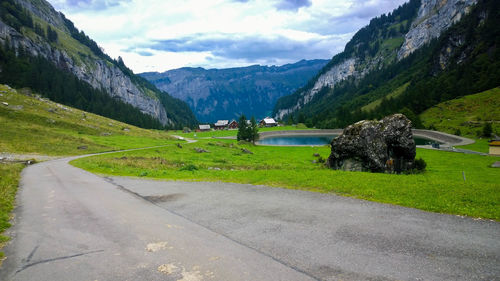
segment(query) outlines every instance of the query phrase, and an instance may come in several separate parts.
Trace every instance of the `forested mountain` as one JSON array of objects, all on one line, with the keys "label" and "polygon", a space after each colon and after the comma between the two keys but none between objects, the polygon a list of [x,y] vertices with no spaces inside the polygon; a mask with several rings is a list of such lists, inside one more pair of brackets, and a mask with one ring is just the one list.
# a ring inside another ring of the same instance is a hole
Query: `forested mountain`
[{"label": "forested mountain", "polygon": [[437,103],[457,97],[480,92],[500,85],[500,22],[499,1],[491,0],[468,1],[456,0],[440,1],[430,0],[412,0],[389,14],[373,19],[369,25],[360,30],[346,46],[344,52],[335,56],[323,70],[304,87],[278,101],[274,110],[274,116],[284,119],[292,118],[305,120],[309,125],[325,128],[342,127],[353,122],[363,119],[379,118],[390,113],[401,112],[406,114],[419,126],[418,114]]},{"label": "forested mountain", "polygon": [[200,121],[211,122],[220,119],[237,119],[240,114],[262,118],[271,114],[274,105],[277,99],[293,91],[302,86],[320,70],[329,60],[303,60],[296,63],[279,66],[261,66],[257,65],[245,67],[221,69],[185,68],[171,70],[161,73],[153,72],[139,74],[154,84],[160,89],[168,92],[175,97],[187,102]]},{"label": "forested mountain", "polygon": [[114,60],[104,53],[100,47],[82,31],[78,30],[73,23],[44,0],[3,0],[0,6],[0,82],[16,87],[30,87],[55,101],[142,127],[155,128],[193,126],[197,121],[187,104],[160,91],[150,83],[127,68],[121,59]]}]

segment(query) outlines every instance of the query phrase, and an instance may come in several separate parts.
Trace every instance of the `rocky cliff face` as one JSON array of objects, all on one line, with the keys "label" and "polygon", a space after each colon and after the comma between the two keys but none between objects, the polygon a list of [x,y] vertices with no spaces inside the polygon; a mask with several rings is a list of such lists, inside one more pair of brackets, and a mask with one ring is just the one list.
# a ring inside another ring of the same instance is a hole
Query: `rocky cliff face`
[{"label": "rocky cliff face", "polygon": [[[60,68],[68,70],[81,80],[87,82],[95,88],[103,90],[110,95],[130,104],[139,109],[144,113],[148,114],[156,118],[164,125],[171,123],[164,107],[157,98],[152,95],[148,96],[146,89],[142,89],[132,82],[130,78],[121,71],[118,67],[107,61],[96,57],[80,56],[76,59],[74,55],[69,54],[62,48],[50,44],[41,37],[37,35],[28,37],[20,33],[0,20],[0,43],[3,44],[7,41],[17,50],[21,48],[33,56],[41,56],[51,61]],[[20,0],[19,3],[36,16],[49,23],[63,32],[68,32],[64,26],[61,14],[57,13],[46,1],[39,1],[35,4],[26,0]]]},{"label": "rocky cliff face", "polygon": [[439,37],[439,35],[453,24],[459,21],[463,16],[469,12],[472,5],[476,4],[477,0],[427,0],[422,2],[417,18],[412,22],[412,27],[405,37],[405,40],[398,52],[398,59],[404,58],[433,39]]},{"label": "rocky cliff face", "polygon": [[[440,35],[444,31],[459,20],[470,11],[471,6],[475,4],[478,0],[421,0],[417,15],[412,21],[410,29],[404,36],[402,45],[396,49],[385,53],[380,51],[374,56],[366,58],[353,55],[346,55],[336,64],[329,64],[327,69],[322,70],[323,74],[318,77],[310,87],[301,92],[293,94],[297,96],[293,105],[280,108],[275,108],[275,117],[279,119],[302,108],[307,104],[325,87],[333,88],[338,83],[348,78],[352,78],[358,80],[364,77],[368,73],[382,66],[381,64],[393,61],[401,60],[416,50]],[[443,56],[442,68],[446,63],[446,52]]]},{"label": "rocky cliff face", "polygon": [[[211,122],[220,119],[236,119],[242,113],[248,116],[253,115],[257,118],[262,118],[270,114],[277,99],[302,86],[326,64],[328,60],[314,60],[308,61],[304,60],[299,62],[282,66],[254,66],[225,69],[184,68],[172,70],[162,73],[143,73],[142,76],[152,82],[155,86],[188,103],[200,121]],[[349,73],[349,67],[338,70]]]}]

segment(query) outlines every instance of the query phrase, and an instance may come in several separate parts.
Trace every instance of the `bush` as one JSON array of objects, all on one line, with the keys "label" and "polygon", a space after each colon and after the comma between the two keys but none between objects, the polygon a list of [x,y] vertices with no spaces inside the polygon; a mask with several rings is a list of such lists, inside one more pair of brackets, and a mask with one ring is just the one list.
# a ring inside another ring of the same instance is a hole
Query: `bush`
[{"label": "bush", "polygon": [[492,124],[488,122],[486,123],[485,124],[483,128],[482,135],[482,136],[487,137],[491,137],[492,133]]},{"label": "bush", "polygon": [[307,129],[307,126],[306,125],[302,123],[298,123],[296,127],[298,129]]},{"label": "bush", "polygon": [[425,161],[421,158],[417,159],[415,159],[414,166],[414,170],[418,172],[422,172],[425,171],[427,165]]},{"label": "bush", "polygon": [[198,170],[198,167],[193,164],[190,164],[186,165],[180,168],[180,171],[193,171]]}]

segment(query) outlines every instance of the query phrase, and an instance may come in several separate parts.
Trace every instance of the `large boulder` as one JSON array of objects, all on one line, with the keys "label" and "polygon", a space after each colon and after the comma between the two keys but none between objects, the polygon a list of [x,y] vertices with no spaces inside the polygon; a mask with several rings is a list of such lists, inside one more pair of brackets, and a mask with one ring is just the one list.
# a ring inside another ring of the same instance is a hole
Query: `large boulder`
[{"label": "large boulder", "polygon": [[386,117],[380,121],[369,121],[363,120],[347,127],[340,136],[332,140],[331,145],[331,153],[327,161],[327,165],[333,169],[353,171],[363,171],[397,173],[408,170],[413,168],[416,152],[416,148],[411,129],[411,121],[402,114],[396,114]]}]

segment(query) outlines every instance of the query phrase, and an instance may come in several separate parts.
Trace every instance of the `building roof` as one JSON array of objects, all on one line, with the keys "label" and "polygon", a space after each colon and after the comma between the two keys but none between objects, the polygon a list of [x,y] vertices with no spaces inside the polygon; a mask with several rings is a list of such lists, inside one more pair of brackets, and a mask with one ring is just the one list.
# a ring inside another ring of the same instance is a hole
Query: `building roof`
[{"label": "building roof", "polygon": [[211,125],[199,125],[199,129],[204,130],[212,128],[209,126]]},{"label": "building roof", "polygon": [[215,124],[215,126],[224,126],[228,125],[229,121],[227,120],[218,120]]},{"label": "building roof", "polygon": [[493,140],[489,142],[489,145],[492,146],[500,146],[500,140]]},{"label": "building roof", "polygon": [[274,124],[277,122],[272,118],[264,118],[262,121],[266,124]]}]

